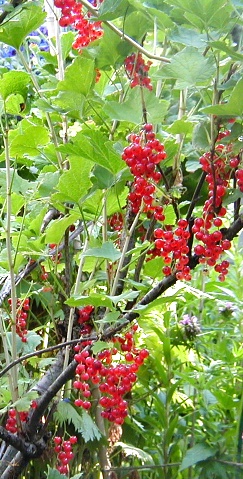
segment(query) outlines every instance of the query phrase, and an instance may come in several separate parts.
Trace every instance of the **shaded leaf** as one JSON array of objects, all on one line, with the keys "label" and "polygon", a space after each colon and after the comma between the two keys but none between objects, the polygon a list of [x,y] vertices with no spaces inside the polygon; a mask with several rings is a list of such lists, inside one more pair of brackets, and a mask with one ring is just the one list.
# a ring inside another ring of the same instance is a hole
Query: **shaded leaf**
[{"label": "shaded leaf", "polygon": [[182,461],[182,463],[180,467],[180,471],[181,471],[196,464],[201,461],[204,461],[210,457],[214,456],[216,452],[216,450],[207,446],[203,444],[197,444],[187,451],[185,456]]}]

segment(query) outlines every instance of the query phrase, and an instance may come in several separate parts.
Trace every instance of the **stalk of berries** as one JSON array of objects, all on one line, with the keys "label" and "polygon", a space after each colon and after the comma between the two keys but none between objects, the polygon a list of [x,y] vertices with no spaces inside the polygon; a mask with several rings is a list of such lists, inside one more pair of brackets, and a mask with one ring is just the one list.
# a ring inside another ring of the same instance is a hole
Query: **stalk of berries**
[{"label": "stalk of berries", "polygon": [[177,226],[174,230],[166,228],[158,228],[154,229],[155,247],[148,252],[154,256],[161,256],[165,264],[162,271],[165,276],[169,276],[172,272],[176,272],[176,276],[178,280],[191,280],[190,268],[188,264],[189,263],[188,252],[189,254],[188,240],[190,237],[190,233],[188,230],[188,222],[184,218],[177,221]]},{"label": "stalk of berries", "polygon": [[[76,38],[73,44],[73,48],[79,51],[88,46],[92,42],[99,38],[103,35],[103,31],[101,23],[102,22],[90,20],[90,13],[85,14],[83,11],[83,5],[75,0],[54,0],[54,4],[56,7],[61,9],[61,17],[59,23],[61,27],[65,27],[72,26],[78,33]],[[95,2],[92,6],[97,6]]]},{"label": "stalk of berries", "polygon": [[[17,305],[16,303],[17,308],[16,315],[16,332],[21,339],[22,342],[27,342],[27,334],[28,332],[26,328],[27,324],[28,310],[29,312],[30,307],[29,298],[26,298],[23,302],[21,299],[17,299]],[[8,300],[11,309],[12,311],[12,301],[10,297]]]},{"label": "stalk of berries", "polygon": [[132,388],[137,378],[137,371],[149,354],[146,349],[139,350],[135,345],[134,336],[137,326],[135,325],[130,331],[126,333],[124,338],[118,337],[113,337],[113,348],[100,352],[96,358],[92,356],[92,353],[86,350],[79,351],[74,357],[78,364],[76,370],[76,378],[72,386],[79,392],[79,398],[74,401],[74,404],[87,410],[91,409],[92,384],[98,384],[101,394],[100,403],[103,409],[102,416],[112,422],[119,424],[123,424],[124,420],[128,413],[128,404],[124,397]]},{"label": "stalk of berries", "polygon": [[72,436],[67,440],[62,440],[64,439],[58,436],[55,436],[54,439],[54,450],[57,454],[58,463],[56,467],[56,468],[60,473],[65,475],[69,473],[69,465],[70,461],[74,458],[73,447],[73,445],[77,443],[77,438],[76,436]]},{"label": "stalk of berries", "polygon": [[137,53],[133,53],[124,60],[124,64],[126,72],[128,76],[131,81],[130,84],[131,88],[138,86],[144,87],[152,91],[152,86],[151,81],[148,75],[148,72],[152,63],[151,61],[145,62],[140,52]]},{"label": "stalk of berries", "polygon": [[[219,273],[219,280],[223,282],[228,272],[229,262],[226,260],[221,261],[221,257],[224,252],[230,249],[232,243],[228,240],[223,238],[223,234],[220,228],[223,228],[223,218],[227,212],[226,208],[221,204],[226,195],[232,175],[232,170],[236,170],[235,175],[239,188],[243,190],[243,182],[241,184],[241,177],[243,181],[243,169],[238,169],[240,163],[239,157],[235,156],[232,152],[232,144],[225,145],[221,143],[216,143],[214,154],[207,152],[199,159],[203,170],[207,173],[206,178],[209,190],[208,197],[203,207],[203,212],[202,216],[195,219],[192,229],[196,239],[202,243],[195,246],[194,251],[200,257],[199,261],[209,266],[213,266],[215,271]],[[231,131],[227,130],[223,132],[220,132],[217,141],[218,142],[229,135]]]},{"label": "stalk of berries", "polygon": [[161,179],[162,176],[160,172],[155,169],[157,165],[166,158],[166,153],[163,144],[156,138],[151,124],[145,124],[138,135],[132,133],[129,137],[130,145],[125,148],[122,155],[122,159],[125,161],[134,177],[134,181],[131,188],[131,191],[128,196],[133,212],[137,214],[143,202],[144,206],[143,211],[148,213],[152,212],[157,220],[163,221],[165,218],[163,214],[163,207],[156,204],[156,199],[155,194],[156,188],[154,184],[158,183]]},{"label": "stalk of berries", "polygon": [[[5,425],[5,429],[13,434],[18,433],[18,429],[17,414],[21,423],[26,423],[28,418],[29,412],[30,411],[21,411],[17,412],[16,408],[12,408],[8,410],[8,417]],[[30,409],[34,409],[38,407],[37,401],[33,400],[30,405]]]}]

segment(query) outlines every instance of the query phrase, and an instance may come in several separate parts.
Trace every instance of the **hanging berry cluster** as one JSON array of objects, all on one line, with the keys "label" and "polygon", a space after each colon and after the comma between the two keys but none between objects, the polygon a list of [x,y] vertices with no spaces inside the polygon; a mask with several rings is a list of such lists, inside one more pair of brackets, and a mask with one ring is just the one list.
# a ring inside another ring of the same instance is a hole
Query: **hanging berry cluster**
[{"label": "hanging berry cluster", "polygon": [[[5,429],[10,432],[14,434],[15,434],[18,432],[17,413],[16,409],[13,408],[8,411],[8,417],[5,425]],[[18,411],[19,419],[21,422],[22,423],[26,423],[28,416],[28,412],[22,411],[20,411],[19,413]]]},{"label": "hanging berry cluster", "polygon": [[69,472],[69,463],[74,457],[73,449],[73,445],[77,443],[77,438],[76,436],[72,436],[67,440],[63,440],[63,438],[55,435],[54,440],[54,450],[57,454],[58,463],[56,467],[56,468],[60,473],[61,474],[67,475]]},{"label": "hanging berry cluster", "polygon": [[148,252],[154,256],[162,256],[165,265],[162,270],[162,271],[166,277],[175,271],[178,280],[191,280],[190,268],[188,265],[189,261],[188,254],[189,253],[188,240],[190,236],[190,232],[188,230],[188,223],[184,218],[177,221],[177,226],[174,230],[166,228],[167,229],[158,228],[154,230],[155,248]]},{"label": "hanging berry cluster", "polygon": [[226,208],[222,206],[222,202],[227,193],[230,181],[234,174],[239,188],[243,190],[243,170],[238,168],[240,163],[239,157],[234,155],[232,151],[232,146],[230,143],[226,145],[218,142],[231,133],[227,130],[220,133],[218,137],[214,153],[206,152],[199,160],[203,170],[207,173],[206,178],[208,185],[208,198],[204,203],[202,216],[195,219],[192,229],[196,239],[201,243],[195,246],[194,251],[200,257],[199,261],[209,266],[213,266],[215,271],[219,273],[219,280],[224,281],[225,277],[228,272],[229,262],[226,260],[221,261],[222,254],[231,247],[231,242],[223,237],[221,229],[223,225],[223,219],[227,212]]},{"label": "hanging berry cluster", "polygon": [[85,335],[90,333],[92,329],[92,323],[91,316],[94,309],[94,307],[90,305],[88,305],[78,310],[78,324],[82,325],[81,326],[81,335]]},{"label": "hanging berry cluster", "polygon": [[[78,33],[76,38],[73,44],[73,48],[80,52],[83,48],[88,46],[92,42],[99,38],[103,35],[103,30],[100,22],[90,20],[90,16],[91,16],[89,12],[85,14],[83,11],[83,5],[75,0],[54,0],[54,4],[56,7],[61,9],[61,17],[59,23],[61,27],[65,27],[72,26]],[[92,6],[97,6],[94,2]]]},{"label": "hanging berry cluster", "polygon": [[149,60],[146,64],[140,52],[138,53],[133,53],[126,58],[124,62],[125,69],[128,76],[131,81],[130,84],[131,88],[134,88],[136,86],[141,86],[146,88],[152,90],[151,80],[148,75],[148,72],[152,63]]},{"label": "hanging berry cluster", "polygon": [[164,220],[163,209],[161,205],[156,205],[155,192],[156,188],[153,183],[158,183],[161,179],[162,176],[160,172],[155,169],[157,165],[167,157],[164,149],[164,145],[156,138],[151,124],[145,124],[138,135],[132,133],[129,137],[130,145],[125,148],[122,155],[122,158],[126,163],[135,179],[134,180],[128,199],[131,203],[132,211],[137,214],[143,202],[144,206],[143,211],[148,213],[154,212],[154,218],[162,221]]},{"label": "hanging berry cluster", "polygon": [[119,424],[123,424],[124,420],[128,413],[128,404],[124,397],[132,388],[137,379],[137,371],[149,354],[146,349],[139,350],[135,345],[134,336],[137,326],[135,325],[130,331],[126,333],[124,338],[118,337],[113,337],[113,348],[101,351],[95,359],[90,351],[84,350],[80,350],[80,346],[74,348],[77,352],[74,357],[78,364],[76,368],[76,378],[72,386],[78,391],[79,397],[74,403],[77,407],[81,407],[87,410],[91,408],[92,404],[90,400],[92,396],[92,384],[98,385],[102,395],[99,402],[103,409],[102,416],[112,422]]},{"label": "hanging berry cluster", "polygon": [[[29,312],[30,307],[29,298],[26,298],[23,302],[21,299],[17,299],[16,324],[16,332],[19,337],[20,337],[22,342],[27,342],[27,334],[28,332],[26,328],[27,324],[28,310]],[[8,300],[11,309],[12,311],[12,301],[10,297]]]}]

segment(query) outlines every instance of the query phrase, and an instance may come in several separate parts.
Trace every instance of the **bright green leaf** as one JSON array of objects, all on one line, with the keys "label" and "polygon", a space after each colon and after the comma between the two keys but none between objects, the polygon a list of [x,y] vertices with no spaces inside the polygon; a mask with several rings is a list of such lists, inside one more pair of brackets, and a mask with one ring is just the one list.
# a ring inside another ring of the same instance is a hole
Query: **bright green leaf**
[{"label": "bright green leaf", "polygon": [[157,72],[156,77],[159,78],[167,78],[176,80],[176,88],[181,89],[196,85],[201,85],[205,83],[203,82],[208,82],[215,72],[215,68],[214,62],[212,58],[205,58],[196,48],[192,47],[186,47],[172,58],[170,64],[163,65],[161,69]]},{"label": "bright green leaf", "polygon": [[95,354],[95,355],[100,352],[106,349],[108,349],[110,348],[110,344],[106,342],[102,341],[97,341],[97,343],[96,341],[92,347],[93,354]]},{"label": "bright green leaf", "polygon": [[79,215],[74,213],[62,218],[52,221],[51,223],[46,230],[46,234],[45,239],[46,243],[54,243],[59,244],[62,239],[68,227],[72,225],[79,217]]},{"label": "bright green leaf", "polygon": [[111,261],[112,262],[116,262],[121,256],[121,252],[114,246],[113,242],[109,242],[107,241],[99,248],[91,248],[85,251],[82,255],[83,256],[89,256],[97,258],[103,258]]},{"label": "bright green leaf", "polygon": [[91,185],[90,176],[90,172],[93,165],[90,161],[77,157],[69,157],[70,169],[64,171],[62,175],[56,188],[58,193],[54,195],[54,199],[59,199],[62,201],[70,201],[75,203],[79,203],[88,190]]},{"label": "bright green leaf", "polygon": [[78,56],[73,60],[72,64],[67,67],[65,71],[65,75],[63,80],[59,82],[57,87],[58,91],[69,91],[78,93],[86,96],[89,92],[93,83],[94,79],[94,61],[90,59],[83,56]]},{"label": "bright green leaf", "polygon": [[28,74],[24,72],[16,71],[10,71],[8,72],[3,74],[3,76],[0,80],[0,94],[3,100],[6,100],[9,96],[14,94],[15,95],[19,94],[22,98],[26,98],[27,92],[27,86],[30,82],[30,78]]},{"label": "bright green leaf", "polygon": [[27,35],[42,25],[44,21],[46,16],[46,12],[43,12],[42,7],[32,4],[29,2],[21,7],[10,19],[0,26],[0,41],[12,46],[17,49],[19,49],[23,41]]}]

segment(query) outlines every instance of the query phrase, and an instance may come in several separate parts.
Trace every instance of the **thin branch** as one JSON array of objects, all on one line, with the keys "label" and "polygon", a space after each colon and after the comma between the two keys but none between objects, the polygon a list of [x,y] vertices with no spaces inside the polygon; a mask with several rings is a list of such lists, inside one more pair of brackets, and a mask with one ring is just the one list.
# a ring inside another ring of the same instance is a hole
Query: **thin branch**
[{"label": "thin branch", "polygon": [[[165,57],[156,55],[150,52],[143,47],[137,42],[127,35],[121,30],[115,26],[112,22],[106,20],[102,20],[102,22],[106,25],[118,35],[121,39],[126,41],[136,48],[139,51],[147,57],[154,60],[161,61],[166,63],[170,63],[170,59],[169,59]],[[85,0],[81,0],[81,2],[87,9],[89,11],[99,20],[99,15],[97,9],[92,6],[89,2]]]}]

